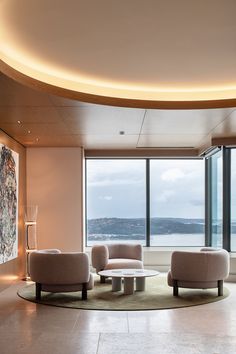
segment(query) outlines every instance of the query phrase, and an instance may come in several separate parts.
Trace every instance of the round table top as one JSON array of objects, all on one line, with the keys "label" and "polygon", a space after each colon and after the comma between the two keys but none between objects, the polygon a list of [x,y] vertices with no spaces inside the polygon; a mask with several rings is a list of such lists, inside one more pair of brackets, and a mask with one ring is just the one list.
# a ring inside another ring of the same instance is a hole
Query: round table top
[{"label": "round table top", "polygon": [[145,277],[149,277],[156,276],[160,273],[158,271],[146,269],[112,269],[110,270],[105,270],[98,272],[99,275],[107,277],[119,277],[126,278],[131,277],[129,278]]}]

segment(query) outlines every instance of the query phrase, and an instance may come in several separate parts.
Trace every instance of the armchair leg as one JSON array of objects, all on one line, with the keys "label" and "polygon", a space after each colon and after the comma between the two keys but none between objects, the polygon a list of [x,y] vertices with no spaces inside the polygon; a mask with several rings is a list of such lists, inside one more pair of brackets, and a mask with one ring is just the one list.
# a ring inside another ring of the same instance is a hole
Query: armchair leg
[{"label": "armchair leg", "polygon": [[104,276],[100,276],[100,283],[105,283],[106,281],[106,277]]},{"label": "armchair leg", "polygon": [[218,296],[223,296],[223,280],[219,280],[218,283]]},{"label": "armchair leg", "polygon": [[41,299],[41,291],[42,287],[41,283],[37,283],[36,281],[35,286],[36,290],[35,288],[36,292],[36,300],[40,301]]},{"label": "armchair leg", "polygon": [[173,283],[173,296],[178,296],[178,284],[177,280],[174,280]]},{"label": "armchair leg", "polygon": [[87,283],[83,283],[82,286],[82,300],[87,300]]}]

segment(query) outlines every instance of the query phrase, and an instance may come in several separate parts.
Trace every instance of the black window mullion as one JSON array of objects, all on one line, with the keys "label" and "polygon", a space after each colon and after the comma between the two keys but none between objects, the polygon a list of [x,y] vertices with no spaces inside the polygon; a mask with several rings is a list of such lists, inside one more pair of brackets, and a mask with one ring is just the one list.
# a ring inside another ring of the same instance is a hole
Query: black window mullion
[{"label": "black window mullion", "polygon": [[148,159],[146,159],[146,246],[149,247],[150,247],[150,160]]},{"label": "black window mullion", "polygon": [[206,158],[205,161],[205,244],[207,247],[212,245],[212,162],[211,158]]},{"label": "black window mullion", "polygon": [[227,148],[224,147],[223,150],[223,248],[230,252],[230,244],[231,230],[231,150]]}]

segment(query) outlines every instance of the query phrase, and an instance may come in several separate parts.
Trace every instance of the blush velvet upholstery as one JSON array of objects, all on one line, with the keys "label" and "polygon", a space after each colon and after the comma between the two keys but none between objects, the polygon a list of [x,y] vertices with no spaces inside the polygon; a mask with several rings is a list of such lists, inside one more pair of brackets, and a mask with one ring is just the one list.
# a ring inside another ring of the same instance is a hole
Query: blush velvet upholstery
[{"label": "blush velvet upholstery", "polygon": [[178,296],[178,287],[185,288],[197,288],[201,289],[212,288],[218,288],[218,295],[223,295],[223,282],[227,277],[229,273],[229,255],[227,251],[222,249],[204,248],[200,252],[178,251],[173,251],[171,259],[171,268],[168,273],[168,285],[173,287],[173,295]]},{"label": "blush velvet upholstery", "polygon": [[42,250],[33,252],[30,256],[30,272],[31,280],[36,283],[36,295],[39,299],[41,295],[41,291],[54,292],[65,292],[82,291],[82,297],[83,299],[87,298],[87,290],[93,289],[93,277],[89,270],[89,260],[87,254],[80,252],[63,253],[58,249],[52,250]]},{"label": "blush velvet upholstery", "polygon": [[142,252],[142,246],[139,244],[107,244],[105,245],[96,245],[92,247],[91,256],[92,261],[92,265],[96,270],[97,273],[102,270],[115,269],[143,269]]}]

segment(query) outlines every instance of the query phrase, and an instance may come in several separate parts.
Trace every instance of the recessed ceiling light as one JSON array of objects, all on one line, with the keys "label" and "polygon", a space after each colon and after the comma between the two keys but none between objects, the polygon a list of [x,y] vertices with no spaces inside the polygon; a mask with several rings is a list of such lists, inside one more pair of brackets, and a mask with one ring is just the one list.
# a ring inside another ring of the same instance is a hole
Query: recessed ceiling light
[{"label": "recessed ceiling light", "polygon": [[119,134],[121,135],[125,135],[125,131],[120,131]]},{"label": "recessed ceiling light", "polygon": [[19,124],[21,124],[21,121],[19,120],[16,122]]},{"label": "recessed ceiling light", "polygon": [[28,134],[32,133],[30,132],[32,131],[28,130]]},{"label": "recessed ceiling light", "polygon": [[37,136],[36,141],[37,142],[39,142],[39,138]]}]

